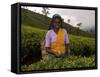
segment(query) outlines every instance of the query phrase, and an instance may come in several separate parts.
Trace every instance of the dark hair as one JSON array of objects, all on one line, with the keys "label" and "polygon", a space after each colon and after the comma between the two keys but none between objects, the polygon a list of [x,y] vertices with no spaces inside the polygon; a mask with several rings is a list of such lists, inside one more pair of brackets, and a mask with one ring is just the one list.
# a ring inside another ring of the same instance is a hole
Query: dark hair
[{"label": "dark hair", "polygon": [[54,16],[52,17],[50,25],[48,30],[53,29],[54,29],[53,21],[56,19],[59,19],[61,23],[61,28],[63,28],[63,20],[59,14],[54,14],[56,15],[52,15]]}]

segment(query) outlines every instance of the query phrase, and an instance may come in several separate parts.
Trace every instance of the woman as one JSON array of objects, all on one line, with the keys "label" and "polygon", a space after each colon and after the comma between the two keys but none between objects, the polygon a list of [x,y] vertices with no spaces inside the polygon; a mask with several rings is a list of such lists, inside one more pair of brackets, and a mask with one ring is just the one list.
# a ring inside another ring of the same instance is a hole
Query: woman
[{"label": "woman", "polygon": [[62,57],[66,55],[67,52],[68,54],[69,45],[69,41],[67,32],[63,27],[62,23],[63,23],[61,16],[59,14],[55,14],[52,19],[51,22],[48,32],[46,33],[45,42],[46,51],[48,52],[48,57],[49,59],[52,58],[50,59],[54,58],[58,58]]}]

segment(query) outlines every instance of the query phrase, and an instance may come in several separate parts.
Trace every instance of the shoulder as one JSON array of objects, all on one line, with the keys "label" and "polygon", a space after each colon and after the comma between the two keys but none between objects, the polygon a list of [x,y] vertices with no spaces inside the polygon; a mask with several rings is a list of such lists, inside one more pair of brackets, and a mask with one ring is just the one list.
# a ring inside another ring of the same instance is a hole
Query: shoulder
[{"label": "shoulder", "polygon": [[68,34],[66,29],[62,29],[64,30],[64,35],[66,36]]},{"label": "shoulder", "polygon": [[63,29],[65,34],[66,32],[67,34],[67,30],[65,29]]},{"label": "shoulder", "polygon": [[50,35],[52,32],[52,30],[48,30],[46,34],[46,35]]}]

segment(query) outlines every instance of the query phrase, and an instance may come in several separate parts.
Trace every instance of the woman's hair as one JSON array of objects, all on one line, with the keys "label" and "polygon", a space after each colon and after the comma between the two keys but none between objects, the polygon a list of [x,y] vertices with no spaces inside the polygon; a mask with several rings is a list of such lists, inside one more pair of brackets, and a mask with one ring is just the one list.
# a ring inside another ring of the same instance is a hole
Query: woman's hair
[{"label": "woman's hair", "polygon": [[48,30],[53,29],[54,29],[53,21],[56,19],[59,19],[61,23],[60,27],[61,26],[62,29],[63,27],[63,20],[59,14],[54,14],[51,20],[51,22]]}]

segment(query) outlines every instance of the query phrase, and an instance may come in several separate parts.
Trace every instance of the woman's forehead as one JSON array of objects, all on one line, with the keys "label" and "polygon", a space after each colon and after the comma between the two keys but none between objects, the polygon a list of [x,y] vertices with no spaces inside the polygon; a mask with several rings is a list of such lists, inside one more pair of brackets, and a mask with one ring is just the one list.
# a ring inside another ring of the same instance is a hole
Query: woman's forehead
[{"label": "woman's forehead", "polygon": [[54,21],[60,21],[60,19],[59,18],[55,18]]}]

